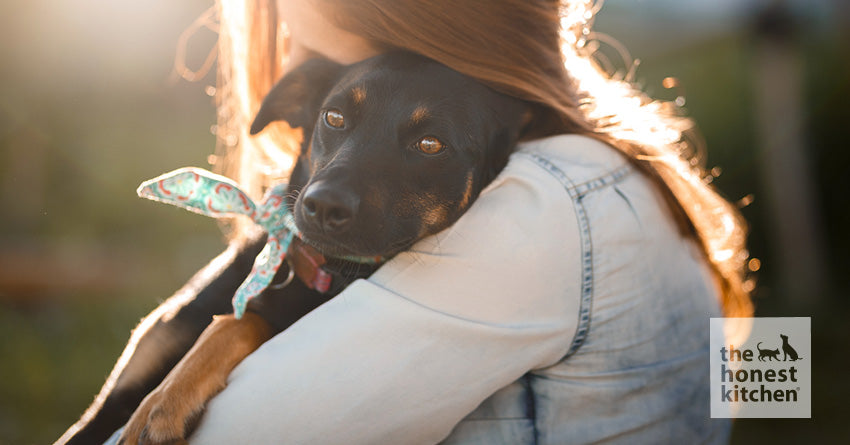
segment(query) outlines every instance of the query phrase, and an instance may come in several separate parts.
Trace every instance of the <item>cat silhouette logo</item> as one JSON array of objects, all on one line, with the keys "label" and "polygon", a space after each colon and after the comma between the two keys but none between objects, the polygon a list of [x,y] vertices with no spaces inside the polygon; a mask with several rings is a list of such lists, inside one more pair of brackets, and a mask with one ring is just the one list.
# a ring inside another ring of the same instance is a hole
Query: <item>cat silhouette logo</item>
[{"label": "cat silhouette logo", "polygon": [[712,318],[710,322],[709,373],[711,401],[711,418],[811,418],[811,319],[807,317],[788,317],[784,318]]}]

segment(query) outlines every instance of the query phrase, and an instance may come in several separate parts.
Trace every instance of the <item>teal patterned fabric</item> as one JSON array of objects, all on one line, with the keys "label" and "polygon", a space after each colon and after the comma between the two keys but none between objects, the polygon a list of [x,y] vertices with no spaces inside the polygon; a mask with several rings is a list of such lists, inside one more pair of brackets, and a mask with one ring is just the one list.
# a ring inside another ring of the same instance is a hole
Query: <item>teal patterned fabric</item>
[{"label": "teal patterned fabric", "polygon": [[142,183],[137,190],[137,194],[141,197],[177,206],[197,213],[216,218],[229,217],[240,215],[248,216],[268,233],[268,242],[256,259],[251,272],[238,289],[232,300],[235,318],[241,318],[249,300],[260,294],[270,283],[281,264],[292,240],[298,233],[292,214],[285,204],[286,184],[278,184],[270,188],[259,205],[253,202],[250,197],[231,180],[203,169],[190,167],[178,169]]}]

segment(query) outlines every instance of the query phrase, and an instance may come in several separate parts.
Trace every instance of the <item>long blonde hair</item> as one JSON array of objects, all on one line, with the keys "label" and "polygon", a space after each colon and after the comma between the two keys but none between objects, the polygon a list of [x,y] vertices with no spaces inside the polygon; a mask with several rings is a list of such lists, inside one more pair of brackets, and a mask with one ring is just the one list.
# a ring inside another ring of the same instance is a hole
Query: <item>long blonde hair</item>
[{"label": "long blonde hair", "polygon": [[[526,139],[562,133],[580,133],[603,140],[627,155],[640,169],[657,183],[683,233],[693,237],[702,247],[720,285],[722,309],[727,316],[743,317],[752,315],[751,283],[746,276],[746,224],[737,208],[718,194],[706,181],[707,174],[689,135],[694,126],[673,103],[649,99],[624,75],[605,71],[595,57],[592,20],[601,3],[588,0],[493,0],[471,1],[445,0],[317,0],[338,27],[365,38],[380,47],[406,49],[425,55],[501,91],[528,101],[535,106],[534,120]],[[248,138],[247,129],[265,94],[283,73],[287,57],[287,31],[277,14],[276,0],[218,0],[219,30],[217,96],[218,112],[216,170],[237,180],[257,196],[272,179],[286,176],[303,135],[281,123],[257,136]],[[234,231],[237,235],[243,230],[237,225]]]}]

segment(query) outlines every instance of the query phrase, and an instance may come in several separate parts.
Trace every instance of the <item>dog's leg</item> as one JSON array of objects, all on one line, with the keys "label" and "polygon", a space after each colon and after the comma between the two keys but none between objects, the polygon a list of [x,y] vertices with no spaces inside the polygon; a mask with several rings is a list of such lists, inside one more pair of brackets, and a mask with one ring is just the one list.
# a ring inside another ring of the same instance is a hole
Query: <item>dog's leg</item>
[{"label": "dog's leg", "polygon": [[217,316],[191,349],[157,388],[146,397],[127,424],[119,442],[126,445],[145,444],[178,443],[184,440],[190,422],[197,419],[208,401],[225,387],[227,378],[234,367],[273,335],[273,328],[258,314],[247,312],[241,320],[237,320],[231,315]]},{"label": "dog's leg", "polygon": [[225,387],[227,378],[234,367],[266,341],[329,299],[331,295],[322,295],[310,289],[300,280],[294,280],[290,285],[282,289],[269,289],[251,301],[245,314],[240,321],[229,315],[216,317],[192,348],[172,370],[165,379],[141,404],[125,427],[122,437],[126,445],[141,443],[145,444],[180,443],[191,431],[208,401]]},{"label": "dog's leg", "polygon": [[213,315],[232,311],[230,301],[236,289],[251,269],[255,257],[262,247],[262,242],[253,242],[244,247],[232,246],[203,269],[184,287],[143,320],[133,333],[128,344],[94,402],[78,422],[66,431],[56,444],[90,444],[101,443],[126,422],[145,396],[158,385],[209,324]]}]

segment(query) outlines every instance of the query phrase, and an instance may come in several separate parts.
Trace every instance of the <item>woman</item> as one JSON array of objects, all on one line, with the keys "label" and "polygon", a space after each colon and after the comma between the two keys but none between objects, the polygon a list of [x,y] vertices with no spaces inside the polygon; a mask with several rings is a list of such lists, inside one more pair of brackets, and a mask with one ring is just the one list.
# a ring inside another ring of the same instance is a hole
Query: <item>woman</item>
[{"label": "woman", "polygon": [[594,64],[586,41],[594,8],[591,2],[539,0],[269,0],[259,1],[221,0],[218,168],[259,193],[267,183],[285,173],[300,135],[284,125],[251,139],[246,128],[264,95],[285,70],[315,56],[350,64],[396,47],[418,52],[534,105],[533,121],[507,167],[455,227],[422,242],[387,263],[368,280],[362,280],[261,347],[233,372],[228,387],[212,401],[191,443],[447,443],[724,442],[728,436],[729,422],[709,419],[708,317],[752,315],[745,277],[744,223],[735,208],[704,184],[704,171],[686,154],[693,151],[684,136],[691,124],[668,104],[650,101],[624,81],[613,79]]}]

